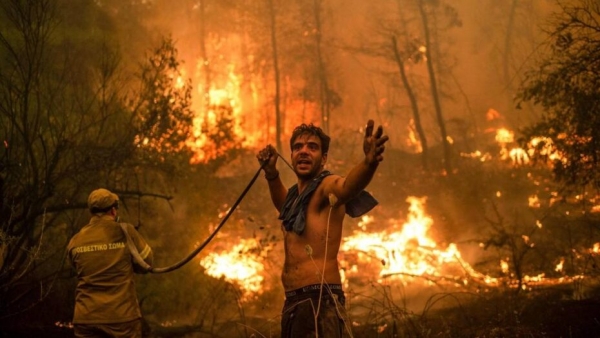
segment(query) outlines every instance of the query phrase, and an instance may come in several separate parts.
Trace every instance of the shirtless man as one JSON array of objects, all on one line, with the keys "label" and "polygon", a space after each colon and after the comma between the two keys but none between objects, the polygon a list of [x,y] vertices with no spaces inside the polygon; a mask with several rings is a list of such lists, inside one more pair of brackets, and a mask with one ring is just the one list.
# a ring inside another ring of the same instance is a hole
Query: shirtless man
[{"label": "shirtless man", "polygon": [[310,336],[332,338],[351,335],[350,326],[345,321],[344,297],[337,258],[341,241],[343,220],[346,213],[353,217],[357,217],[371,210],[378,202],[364,190],[373,177],[379,164],[383,159],[384,145],[388,140],[380,125],[374,133],[374,122],[369,120],[366,128],[363,147],[365,157],[344,177],[332,174],[324,169],[328,155],[330,139],[321,129],[312,125],[303,124],[295,128],[290,140],[292,167],[297,177],[297,183],[288,190],[281,181],[276,165],[279,154],[270,144],[258,153],[257,158],[263,166],[273,204],[280,213],[285,247],[285,261],[282,273],[282,281],[286,294],[281,323],[282,337],[306,337]]}]

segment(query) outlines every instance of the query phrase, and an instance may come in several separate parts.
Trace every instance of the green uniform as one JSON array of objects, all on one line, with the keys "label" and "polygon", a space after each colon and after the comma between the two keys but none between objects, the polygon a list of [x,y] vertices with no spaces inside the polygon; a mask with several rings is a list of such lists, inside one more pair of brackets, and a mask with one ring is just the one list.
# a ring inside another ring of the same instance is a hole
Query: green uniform
[{"label": "green uniform", "polygon": [[[135,289],[133,263],[124,232],[119,223],[115,222],[111,215],[92,216],[89,224],[82,228],[80,232],[73,237],[68,245],[68,253],[70,260],[76,271],[78,281],[76,289],[73,324],[99,324],[122,323],[141,318],[141,313]],[[127,231],[141,255],[148,264],[152,264],[153,255],[150,247],[132,225],[127,224]]]}]

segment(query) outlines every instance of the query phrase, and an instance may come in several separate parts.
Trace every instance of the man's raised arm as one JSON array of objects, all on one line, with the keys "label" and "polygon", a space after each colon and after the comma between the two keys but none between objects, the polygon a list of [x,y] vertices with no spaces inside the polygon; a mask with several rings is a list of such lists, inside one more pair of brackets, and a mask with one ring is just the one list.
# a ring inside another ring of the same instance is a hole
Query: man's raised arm
[{"label": "man's raised arm", "polygon": [[389,139],[388,135],[383,135],[383,126],[378,126],[374,134],[374,120],[369,120],[366,127],[363,145],[364,159],[354,166],[346,177],[340,178],[334,181],[331,191],[338,198],[337,205],[344,204],[355,196],[361,191],[366,188],[372,179],[380,162],[383,160],[383,153],[385,149],[385,144]]},{"label": "man's raised arm", "polygon": [[267,181],[269,186],[269,190],[272,202],[278,211],[281,211],[287,194],[287,190],[280,178],[276,165],[278,157],[279,156],[277,150],[272,145],[268,145],[258,152],[257,158],[265,174],[265,178]]}]

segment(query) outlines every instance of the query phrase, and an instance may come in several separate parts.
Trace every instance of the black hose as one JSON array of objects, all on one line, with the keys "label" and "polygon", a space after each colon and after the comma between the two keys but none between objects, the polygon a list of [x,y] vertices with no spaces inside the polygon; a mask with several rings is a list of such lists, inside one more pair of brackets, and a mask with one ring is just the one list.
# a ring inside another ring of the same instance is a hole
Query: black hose
[{"label": "black hose", "polygon": [[177,263],[167,267],[157,268],[152,268],[148,271],[156,274],[160,273],[164,273],[172,271],[181,267],[187,263],[195,257],[213,238],[225,223],[231,215],[247,193],[254,183],[259,175],[261,170],[268,161],[264,161],[254,176],[228,212],[217,227],[213,232],[203,243],[184,259]]}]

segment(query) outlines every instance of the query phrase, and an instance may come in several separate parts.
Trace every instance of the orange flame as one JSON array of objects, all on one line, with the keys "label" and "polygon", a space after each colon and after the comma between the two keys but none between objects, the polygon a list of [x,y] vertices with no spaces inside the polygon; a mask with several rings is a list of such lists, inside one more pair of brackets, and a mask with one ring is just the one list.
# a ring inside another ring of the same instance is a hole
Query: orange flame
[{"label": "orange flame", "polygon": [[240,242],[227,251],[218,252],[214,251],[210,253],[199,262],[205,268],[208,275],[218,278],[222,277],[229,282],[239,285],[243,292],[242,299],[246,299],[255,294],[261,294],[263,290],[263,284],[264,278],[262,274],[264,271],[264,266],[263,259],[251,253],[255,248],[259,247],[259,242],[253,238],[248,239],[240,239]]},{"label": "orange flame", "polygon": [[[244,132],[241,126],[243,122],[242,118],[241,89],[241,76],[236,73],[234,64],[227,65],[227,75],[220,85],[214,84],[210,85],[206,95],[203,94],[203,86],[199,86],[198,93],[202,97],[207,96],[202,101],[206,102],[206,105],[200,105],[195,108],[197,111],[196,116],[193,120],[193,136],[191,140],[188,140],[187,145],[194,153],[191,163],[201,163],[215,158],[220,155],[224,150],[217,147],[217,145],[211,142],[208,135],[208,131],[219,133],[219,119],[227,119],[232,121],[231,131],[234,142],[247,143],[252,139],[251,135]],[[226,149],[233,146],[231,144],[221,145]]]},{"label": "orange flame", "polygon": [[[432,219],[424,213],[425,198],[409,197],[406,201],[410,203],[408,218],[406,222],[400,226],[397,220],[389,220],[392,224],[391,231],[371,232],[356,231],[352,236],[344,238],[344,242],[341,248],[344,256],[341,262],[345,269],[345,275],[350,276],[358,270],[358,262],[376,261],[381,263],[379,283],[384,278],[390,278],[397,279],[404,283],[416,277],[423,277],[429,280],[448,279],[467,285],[469,278],[477,279],[489,284],[497,284],[497,279],[477,273],[462,257],[456,245],[452,243],[444,249],[438,248],[436,242],[430,238],[428,233],[433,223]],[[357,252],[358,260],[353,262],[351,252]],[[458,269],[465,272],[462,277],[457,276],[456,271]]]},{"label": "orange flame", "polygon": [[[462,257],[456,245],[452,243],[441,249],[429,234],[434,221],[425,212],[426,197],[408,197],[409,207],[407,220],[403,223],[393,219],[389,220],[390,226],[386,230],[378,232],[368,230],[369,226],[376,223],[373,216],[363,216],[358,224],[358,229],[350,236],[343,238],[340,254],[340,271],[344,283],[348,287],[350,277],[364,276],[366,269],[375,266],[377,282],[399,282],[404,284],[415,282],[418,278],[429,283],[434,282],[449,282],[460,285],[485,285],[489,287],[504,285],[517,288],[518,283],[511,279],[510,258],[501,259],[499,263],[502,276],[495,277],[478,272],[467,262]],[[257,294],[261,294],[267,289],[264,276],[265,250],[256,239],[241,239],[239,243],[228,250],[215,251],[206,256],[200,263],[209,275],[226,280],[239,286],[243,292],[242,300],[246,300]],[[527,290],[536,285],[551,285],[570,282],[583,278],[582,275],[546,278],[544,272],[534,276],[523,275],[521,289]],[[600,242],[595,244],[588,251],[593,255],[600,253]],[[560,259],[555,268],[556,272],[562,272],[564,259]],[[523,241],[530,246],[534,245],[528,236],[522,236]],[[537,221],[537,226],[541,228],[541,222]]]}]

